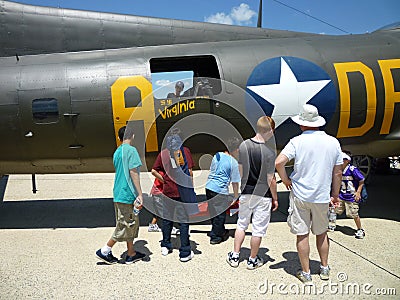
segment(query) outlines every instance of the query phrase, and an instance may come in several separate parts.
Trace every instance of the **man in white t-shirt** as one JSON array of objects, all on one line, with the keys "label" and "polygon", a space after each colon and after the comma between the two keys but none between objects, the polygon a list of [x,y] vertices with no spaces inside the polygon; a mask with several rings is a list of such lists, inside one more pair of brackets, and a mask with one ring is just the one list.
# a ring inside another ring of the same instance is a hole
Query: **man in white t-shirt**
[{"label": "man in white t-shirt", "polygon": [[[288,221],[291,232],[297,235],[297,249],[302,269],[296,276],[304,283],[312,283],[309,264],[309,231],[316,235],[318,252],[321,260],[320,271],[321,280],[329,280],[329,269],[328,265],[329,241],[327,234],[328,221],[327,214],[329,206],[329,202],[338,203],[341,178],[342,157],[340,144],[337,139],[318,129],[326,123],[324,118],[319,116],[317,107],[305,103],[299,115],[290,118],[301,127],[302,134],[291,139],[276,159],[276,169],[287,189],[292,190],[289,197],[290,203]],[[285,169],[285,164],[294,158],[294,169],[289,179]]]}]

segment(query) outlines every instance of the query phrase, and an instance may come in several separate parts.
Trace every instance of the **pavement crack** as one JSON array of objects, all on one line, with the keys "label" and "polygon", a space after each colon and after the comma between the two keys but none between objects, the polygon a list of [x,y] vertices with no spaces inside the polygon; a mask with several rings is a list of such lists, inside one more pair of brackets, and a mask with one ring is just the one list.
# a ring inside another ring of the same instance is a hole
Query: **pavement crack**
[{"label": "pavement crack", "polygon": [[383,267],[369,259],[363,256],[342,244],[328,237],[330,241],[336,244],[350,252],[361,258],[375,266],[393,276],[397,278],[398,279],[400,279],[400,276]]}]

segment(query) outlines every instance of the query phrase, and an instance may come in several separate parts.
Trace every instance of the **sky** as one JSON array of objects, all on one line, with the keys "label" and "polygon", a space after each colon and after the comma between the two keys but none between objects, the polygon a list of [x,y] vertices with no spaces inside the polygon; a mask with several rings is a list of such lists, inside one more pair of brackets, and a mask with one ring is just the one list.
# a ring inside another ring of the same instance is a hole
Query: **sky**
[{"label": "sky", "polygon": [[[323,34],[358,34],[372,32],[384,26],[400,21],[400,0],[272,0],[263,0],[263,18],[262,27],[272,29],[289,30]],[[256,27],[257,22],[259,0],[187,0],[183,1],[173,0],[62,0],[15,0],[15,2],[37,5],[125,14],[205,22],[221,23],[225,24]]]}]

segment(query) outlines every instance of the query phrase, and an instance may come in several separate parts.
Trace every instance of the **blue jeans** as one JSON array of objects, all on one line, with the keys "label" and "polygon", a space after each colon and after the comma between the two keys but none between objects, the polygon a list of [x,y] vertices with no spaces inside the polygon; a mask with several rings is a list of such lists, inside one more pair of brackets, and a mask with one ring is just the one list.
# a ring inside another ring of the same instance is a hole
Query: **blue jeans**
[{"label": "blue jeans", "polygon": [[[189,256],[191,252],[191,248],[189,238],[189,224],[187,223],[179,223],[180,225],[180,241],[181,245],[179,249],[179,257],[185,257]],[[169,249],[172,249],[171,237],[171,234],[173,226],[173,221],[172,221],[164,219],[162,221],[162,232],[163,238],[161,242],[161,247],[165,247]]]},{"label": "blue jeans", "polygon": [[[222,240],[224,235],[225,231],[226,211],[229,206],[229,199],[228,195],[220,194],[214,192],[210,190],[206,189],[206,196],[208,201],[209,199],[216,198],[209,203],[208,208],[211,215],[215,215],[211,220],[211,224],[212,226],[210,234],[210,240]],[[216,216],[215,214],[219,212]]]},{"label": "blue jeans", "polygon": [[[171,235],[174,221],[173,223],[174,216],[179,216],[185,220],[185,216],[186,214],[182,206],[178,206],[176,207],[164,207],[163,209],[162,232],[163,238],[161,242],[161,247],[165,247],[172,250]],[[180,253],[179,252],[179,257],[188,257],[191,253],[191,248],[189,238],[189,223],[180,223],[180,241],[181,245],[179,249]],[[174,198],[174,200],[180,201],[180,198]],[[169,216],[172,218],[169,221]]]}]

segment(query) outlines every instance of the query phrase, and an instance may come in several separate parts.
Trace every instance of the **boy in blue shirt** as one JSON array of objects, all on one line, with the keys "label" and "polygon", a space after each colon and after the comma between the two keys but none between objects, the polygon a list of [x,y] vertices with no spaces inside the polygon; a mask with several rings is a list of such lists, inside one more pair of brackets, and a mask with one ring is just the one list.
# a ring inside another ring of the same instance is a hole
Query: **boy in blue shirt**
[{"label": "boy in blue shirt", "polygon": [[141,209],[143,202],[139,171],[142,164],[137,149],[131,145],[134,137],[133,131],[125,126],[119,129],[118,136],[122,143],[113,154],[113,161],[115,169],[115,176],[113,192],[116,223],[116,227],[112,236],[105,246],[96,251],[96,256],[108,264],[114,264],[118,262],[117,258],[113,256],[111,249],[116,243],[125,241],[127,244],[127,255],[125,261],[126,264],[131,264],[136,261],[141,260],[145,255],[134,250],[133,241],[138,235],[139,225],[139,217],[133,213],[134,200],[138,200],[140,204],[139,208]]},{"label": "boy in blue shirt", "polygon": [[[228,231],[225,229],[226,211],[232,203],[238,199],[239,183],[241,179],[237,160],[235,158],[238,154],[240,142],[239,138],[232,138],[227,143],[227,151],[216,153],[213,158],[210,169],[210,173],[206,185],[206,196],[208,201],[209,212],[212,217],[211,221],[212,227],[210,234],[210,244],[218,244],[224,241],[228,236]],[[234,195],[234,200],[229,199],[229,184],[232,184]]]}]

